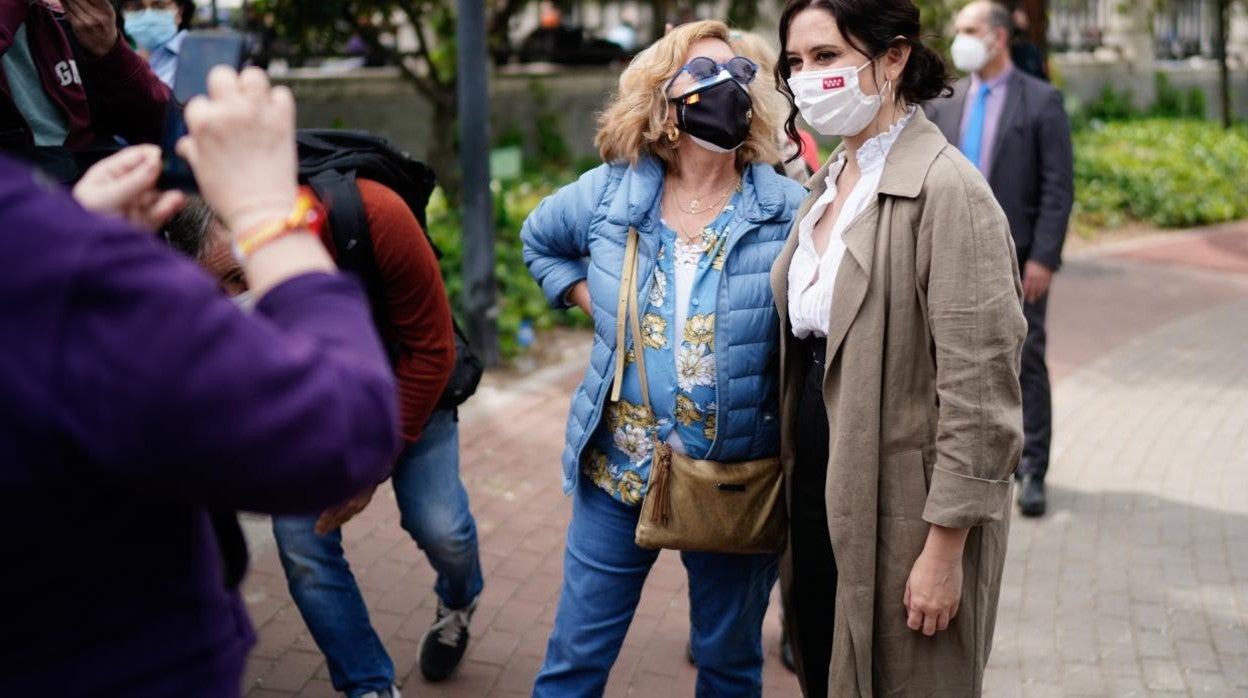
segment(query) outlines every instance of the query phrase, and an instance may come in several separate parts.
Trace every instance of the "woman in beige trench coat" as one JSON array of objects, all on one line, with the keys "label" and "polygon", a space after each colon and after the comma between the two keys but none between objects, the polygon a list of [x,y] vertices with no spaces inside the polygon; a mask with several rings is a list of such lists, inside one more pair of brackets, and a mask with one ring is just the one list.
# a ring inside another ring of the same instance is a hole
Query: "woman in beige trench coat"
[{"label": "woman in beige trench coat", "polygon": [[791,536],[780,570],[789,632],[805,696],[978,696],[991,643],[1008,532],[1011,482],[1022,442],[1018,368],[1025,327],[1017,262],[1006,219],[978,170],[926,119],[918,104],[948,93],[950,79],[941,58],[920,42],[919,12],[909,0],[789,0],[780,19],[781,58],[776,80],[795,103],[789,130],[798,112],[818,132],[843,137],[843,145],[808,184],[812,192],[796,218],[799,222],[773,268],[771,281],[783,329],[781,348],[782,459],[786,470]]}]

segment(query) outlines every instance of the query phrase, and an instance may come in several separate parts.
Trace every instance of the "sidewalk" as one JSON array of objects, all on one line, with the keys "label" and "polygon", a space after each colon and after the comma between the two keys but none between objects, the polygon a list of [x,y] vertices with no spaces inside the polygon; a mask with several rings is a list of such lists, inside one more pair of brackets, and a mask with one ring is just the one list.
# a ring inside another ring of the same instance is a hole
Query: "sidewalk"
[{"label": "sidewalk", "polygon": [[[1082,254],[1070,259],[1056,282],[1050,306],[1050,356],[1056,385],[1054,462],[1050,474],[1050,514],[1039,521],[1014,518],[995,646],[985,687],[990,696],[1104,695],[1248,695],[1248,558],[1237,554],[1248,549],[1248,226],[1210,236],[1186,235]],[[504,391],[488,391],[475,397],[462,419],[462,467],[479,527],[487,583],[473,625],[474,639],[459,673],[447,684],[426,685],[415,668],[418,643],[434,615],[433,574],[401,528],[389,486],[382,487],[370,508],[345,528],[345,546],[379,632],[395,662],[406,696],[527,697],[553,620],[569,504],[559,491],[559,457],[569,396],[584,366],[573,363],[547,369]],[[247,696],[332,696],[327,671],[289,597],[264,520],[250,519],[247,526],[255,560],[243,591],[259,635],[246,676]],[[695,673],[683,660],[689,613],[683,571],[676,554],[664,553],[654,569],[608,687],[607,696],[692,696]],[[780,664],[775,603],[764,627],[766,696],[797,696],[796,680]]]}]

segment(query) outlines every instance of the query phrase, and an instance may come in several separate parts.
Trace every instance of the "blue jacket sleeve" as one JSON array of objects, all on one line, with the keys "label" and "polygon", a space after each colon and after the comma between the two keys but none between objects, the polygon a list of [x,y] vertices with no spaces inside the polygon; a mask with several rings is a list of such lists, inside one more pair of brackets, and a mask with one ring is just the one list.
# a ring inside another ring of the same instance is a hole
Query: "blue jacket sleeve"
[{"label": "blue jacket sleeve", "polygon": [[582,175],[579,180],[566,186],[542,201],[524,222],[521,232],[523,259],[530,272],[541,287],[553,308],[562,309],[569,307],[564,297],[568,289],[578,282],[587,278],[589,247],[589,230],[593,217],[606,193],[610,172],[610,165],[602,165]]}]

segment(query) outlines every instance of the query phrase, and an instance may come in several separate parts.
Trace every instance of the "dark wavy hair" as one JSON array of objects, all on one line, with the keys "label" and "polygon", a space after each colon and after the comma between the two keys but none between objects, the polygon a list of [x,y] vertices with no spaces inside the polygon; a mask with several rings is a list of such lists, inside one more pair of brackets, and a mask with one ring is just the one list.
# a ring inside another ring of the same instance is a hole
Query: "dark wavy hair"
[{"label": "dark wavy hair", "polygon": [[923,44],[921,37],[920,10],[911,0],[788,0],[782,12],[779,23],[780,58],[775,67],[777,89],[790,101],[790,114],[785,126],[786,133],[800,145],[795,122],[800,114],[787,83],[790,71],[786,58],[788,33],[793,20],[802,11],[813,8],[828,12],[834,17],[840,31],[853,48],[867,56],[874,57],[903,42],[911,47],[909,59],[894,94],[909,104],[920,105],[935,98],[951,96],[954,79],[941,55]]}]

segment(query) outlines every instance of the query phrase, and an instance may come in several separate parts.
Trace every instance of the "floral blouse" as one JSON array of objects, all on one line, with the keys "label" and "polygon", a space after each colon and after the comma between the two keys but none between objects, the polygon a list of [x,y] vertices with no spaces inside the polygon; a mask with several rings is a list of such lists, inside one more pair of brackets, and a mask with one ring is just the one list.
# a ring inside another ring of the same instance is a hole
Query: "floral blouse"
[{"label": "floral blouse", "polygon": [[685,245],[665,222],[660,227],[660,243],[655,270],[640,320],[651,403],[657,415],[652,417],[644,405],[631,337],[619,403],[609,403],[584,456],[583,471],[593,483],[627,505],[640,505],[646,491],[653,448],[650,435],[652,429],[675,450],[702,459],[709,451],[716,437],[717,389],[715,346],[715,310],[731,227],[737,222],[735,211],[741,195],[736,193],[715,220],[704,228],[700,243]]}]

